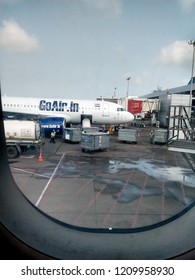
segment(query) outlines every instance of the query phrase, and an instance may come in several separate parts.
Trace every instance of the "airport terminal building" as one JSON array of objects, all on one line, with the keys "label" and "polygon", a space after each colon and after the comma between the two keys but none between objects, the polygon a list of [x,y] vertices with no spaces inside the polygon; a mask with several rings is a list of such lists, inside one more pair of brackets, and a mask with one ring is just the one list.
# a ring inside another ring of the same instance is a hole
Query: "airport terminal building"
[{"label": "airport terminal building", "polygon": [[183,86],[173,88],[164,90],[155,90],[151,93],[139,96],[139,98],[153,99],[156,98],[158,99],[159,97],[168,93],[171,94],[175,94],[190,95],[190,92],[192,92],[192,105],[193,107],[195,104],[195,100],[193,98],[195,98],[195,77],[193,78],[193,82],[191,85],[191,79],[188,84]]}]

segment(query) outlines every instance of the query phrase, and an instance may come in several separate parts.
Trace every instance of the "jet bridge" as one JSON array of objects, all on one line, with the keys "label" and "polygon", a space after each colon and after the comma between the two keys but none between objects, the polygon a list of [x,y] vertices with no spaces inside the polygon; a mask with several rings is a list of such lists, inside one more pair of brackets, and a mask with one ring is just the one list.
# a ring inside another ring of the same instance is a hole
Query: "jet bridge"
[{"label": "jet bridge", "polygon": [[168,119],[168,139],[169,141],[180,140],[189,140],[193,141],[194,139],[194,135],[195,119],[192,113],[194,110],[193,106],[172,105],[170,107]]},{"label": "jet bridge", "polygon": [[168,119],[168,149],[174,151],[178,151],[186,153],[195,153],[195,115],[194,117],[195,106],[187,106],[171,105],[170,108]]}]

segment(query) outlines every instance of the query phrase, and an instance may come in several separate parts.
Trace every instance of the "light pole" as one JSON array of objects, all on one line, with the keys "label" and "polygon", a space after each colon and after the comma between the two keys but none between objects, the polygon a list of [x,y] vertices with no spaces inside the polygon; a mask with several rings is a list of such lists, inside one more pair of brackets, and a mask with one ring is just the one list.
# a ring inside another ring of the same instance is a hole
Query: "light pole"
[{"label": "light pole", "polygon": [[114,92],[113,98],[116,98],[116,91],[117,87],[115,87]]},{"label": "light pole", "polygon": [[128,111],[128,103],[129,89],[129,82],[131,78],[130,75],[127,79],[127,87],[126,100],[126,111]]},{"label": "light pole", "polygon": [[193,88],[192,90],[193,86],[193,82],[194,70],[194,64],[195,48],[195,41],[190,40],[192,41],[188,42],[188,44],[193,46],[193,50],[192,65],[191,77],[190,90],[190,104],[188,105],[190,105],[189,109],[190,107],[190,112],[192,120],[191,124],[192,128],[193,130],[195,126],[195,112],[192,107],[192,103],[193,97],[192,98],[193,93],[192,95]]},{"label": "light pole", "polygon": [[190,86],[191,84],[190,89],[190,108],[192,105],[192,91],[193,83],[194,69],[194,63],[195,49],[195,41],[191,41],[187,43],[190,45],[193,45],[193,50],[192,65],[191,80]]},{"label": "light pole", "polygon": [[131,78],[132,77],[128,77],[127,80],[127,92],[126,96],[128,99],[129,89],[129,82]]}]

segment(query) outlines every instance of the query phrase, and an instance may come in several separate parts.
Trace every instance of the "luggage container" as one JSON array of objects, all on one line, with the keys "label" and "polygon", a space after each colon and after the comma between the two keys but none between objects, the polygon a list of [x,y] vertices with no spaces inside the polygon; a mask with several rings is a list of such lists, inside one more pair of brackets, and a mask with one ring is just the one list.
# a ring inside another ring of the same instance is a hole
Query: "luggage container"
[{"label": "luggage container", "polygon": [[136,144],[138,139],[138,131],[135,129],[119,129],[118,134],[118,140],[123,142],[127,142],[134,143]]},{"label": "luggage container", "polygon": [[167,143],[167,130],[162,129],[158,129],[160,130],[151,131],[150,136],[150,141],[152,144],[159,143],[163,144]]},{"label": "luggage container", "polygon": [[79,143],[81,140],[81,129],[79,128],[64,128],[64,132],[63,137],[64,135],[64,139],[66,142],[75,143]]},{"label": "luggage container", "polygon": [[92,133],[82,133],[81,138],[81,148],[83,152],[89,151],[90,152],[94,152],[100,150],[105,150],[109,149],[110,145],[110,137],[109,133],[106,133],[94,132]]}]

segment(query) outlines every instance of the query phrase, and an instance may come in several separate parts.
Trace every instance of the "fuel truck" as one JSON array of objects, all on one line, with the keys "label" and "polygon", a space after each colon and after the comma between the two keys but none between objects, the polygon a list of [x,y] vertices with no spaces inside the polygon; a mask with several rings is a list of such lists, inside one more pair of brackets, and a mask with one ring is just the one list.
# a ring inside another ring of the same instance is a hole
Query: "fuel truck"
[{"label": "fuel truck", "polygon": [[43,144],[41,134],[41,128],[40,124],[36,121],[26,120],[4,120],[5,139],[6,141],[7,151],[7,155],[9,159],[12,159],[17,157],[21,155],[26,149],[34,147],[35,148],[40,149],[41,145]]}]

